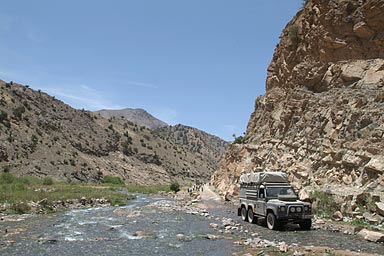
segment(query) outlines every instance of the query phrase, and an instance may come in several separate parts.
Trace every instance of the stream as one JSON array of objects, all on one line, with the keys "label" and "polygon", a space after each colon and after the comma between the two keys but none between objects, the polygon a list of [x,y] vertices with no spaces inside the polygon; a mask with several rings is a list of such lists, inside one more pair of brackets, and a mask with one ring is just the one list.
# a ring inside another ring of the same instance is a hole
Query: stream
[{"label": "stream", "polygon": [[[204,202],[210,205],[209,210],[209,217],[196,214],[188,214],[182,211],[172,210],[165,210],[160,207],[155,207],[156,203],[173,202],[177,204],[175,200],[138,194],[136,199],[129,201],[128,206],[118,207],[106,207],[75,210],[45,215],[34,215],[18,221],[0,221],[0,255],[144,255],[232,255],[236,253],[243,254],[247,248],[233,243],[237,239],[248,239],[252,233],[258,233],[260,238],[276,242],[284,241],[288,244],[297,244],[301,246],[327,246],[332,248],[372,254],[384,255],[384,245],[363,241],[355,236],[321,230],[301,231],[293,228],[280,231],[269,231],[265,226],[246,223],[241,221],[233,207],[214,201]],[[227,235],[223,235],[221,239],[207,239],[207,234],[219,235],[219,229],[210,228],[211,223],[219,224],[222,218],[231,218],[243,232],[239,232]],[[7,233],[3,232],[7,228]]]},{"label": "stream", "polygon": [[[187,214],[179,211],[163,211],[150,207],[142,207],[162,199],[149,197],[138,194],[136,200],[131,200],[127,206],[121,207],[109,207],[72,210],[61,213],[45,215],[36,215],[21,221],[6,223],[8,234],[4,236],[2,231],[0,239],[0,255],[115,255],[230,255],[235,251],[233,242],[223,239],[212,241],[203,236],[215,232],[209,227],[210,221],[204,217]],[[185,235],[185,239],[180,239],[176,237],[179,233]],[[5,230],[4,223],[0,222],[0,229]]]}]

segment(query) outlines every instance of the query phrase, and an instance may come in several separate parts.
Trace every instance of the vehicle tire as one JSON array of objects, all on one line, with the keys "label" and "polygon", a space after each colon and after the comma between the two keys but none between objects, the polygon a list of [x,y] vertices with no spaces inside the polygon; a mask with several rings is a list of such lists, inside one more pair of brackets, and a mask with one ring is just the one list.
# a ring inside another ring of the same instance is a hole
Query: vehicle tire
[{"label": "vehicle tire", "polygon": [[251,223],[257,223],[257,217],[255,217],[254,213],[252,208],[250,207],[248,210],[248,222]]},{"label": "vehicle tire", "polygon": [[278,229],[279,226],[276,217],[273,212],[269,212],[267,215],[266,220],[267,226],[270,230],[274,230]]},{"label": "vehicle tire", "polygon": [[243,221],[248,221],[248,217],[246,208],[243,206],[241,208],[241,217]]},{"label": "vehicle tire", "polygon": [[310,230],[312,223],[311,219],[307,219],[303,221],[304,222],[299,223],[301,229],[306,230]]}]

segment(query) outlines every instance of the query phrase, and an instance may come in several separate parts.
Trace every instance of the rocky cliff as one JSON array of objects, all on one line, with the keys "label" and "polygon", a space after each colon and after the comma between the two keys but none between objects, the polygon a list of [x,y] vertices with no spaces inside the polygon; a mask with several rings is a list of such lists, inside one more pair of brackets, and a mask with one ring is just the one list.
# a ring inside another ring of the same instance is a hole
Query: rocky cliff
[{"label": "rocky cliff", "polygon": [[356,201],[364,197],[366,202],[383,201],[384,181],[383,177],[384,163],[384,0],[364,0],[360,1],[344,0],[309,0],[284,29],[267,72],[266,94],[257,98],[254,111],[250,118],[245,136],[244,144],[235,144],[231,145],[221,166],[212,179],[216,186],[224,193],[236,196],[238,189],[238,178],[241,173],[266,170],[271,171],[283,171],[288,173],[290,180],[300,189],[302,198],[310,190],[322,190],[340,197],[342,203],[341,210],[350,213],[356,209]]},{"label": "rocky cliff", "polygon": [[[42,177],[49,176],[59,180],[90,182],[99,182],[105,175],[119,176],[128,183],[149,185],[154,184],[168,184],[174,181],[184,184],[207,181],[218,166],[218,159],[222,158],[225,149],[216,149],[216,143],[227,144],[218,138],[201,143],[198,152],[186,144],[180,143],[169,136],[163,136],[143,126],[139,125],[120,116],[107,119],[98,114],[87,111],[74,109],[44,92],[34,90],[26,86],[11,82],[7,83],[0,80],[0,171],[9,172],[16,175],[29,175]],[[203,138],[209,138],[210,136],[194,128],[195,134],[204,134]]]}]

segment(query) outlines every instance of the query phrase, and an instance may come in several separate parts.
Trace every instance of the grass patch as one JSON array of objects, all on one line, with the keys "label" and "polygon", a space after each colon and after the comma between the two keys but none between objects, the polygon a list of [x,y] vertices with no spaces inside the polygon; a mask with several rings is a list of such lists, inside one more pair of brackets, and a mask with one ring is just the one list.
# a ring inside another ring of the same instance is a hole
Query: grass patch
[{"label": "grass patch", "polygon": [[331,217],[334,212],[339,210],[340,206],[335,200],[334,196],[331,195],[322,191],[314,191],[312,195],[313,200],[314,200],[312,205],[314,213],[320,216],[327,217]]},{"label": "grass patch", "polygon": [[41,179],[34,177],[17,177],[7,173],[2,173],[0,176],[0,204],[9,204],[12,206],[8,209],[12,213],[27,213],[31,210],[27,203],[28,202],[38,202],[44,199],[47,199],[47,204],[44,208],[50,209],[54,201],[64,201],[70,199],[79,199],[83,197],[88,198],[103,198],[110,202],[113,205],[125,205],[128,200],[133,198],[133,196],[124,194],[118,188],[112,188],[108,185],[98,185],[92,184],[55,182],[50,178]]},{"label": "grass patch", "polygon": [[346,223],[354,226],[358,226],[369,227],[370,225],[369,223],[363,220],[358,219],[354,219],[349,222]]},{"label": "grass patch", "polygon": [[120,177],[110,176],[106,176],[104,177],[102,182],[108,184],[120,185],[124,185],[125,183]]}]

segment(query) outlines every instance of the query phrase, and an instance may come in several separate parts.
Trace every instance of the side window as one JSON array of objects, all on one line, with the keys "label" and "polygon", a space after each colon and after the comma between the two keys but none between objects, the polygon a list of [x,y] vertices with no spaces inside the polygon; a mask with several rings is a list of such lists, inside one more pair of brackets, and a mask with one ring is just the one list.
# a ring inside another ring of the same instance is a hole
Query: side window
[{"label": "side window", "polygon": [[259,198],[264,198],[264,188],[260,188],[259,191]]}]

